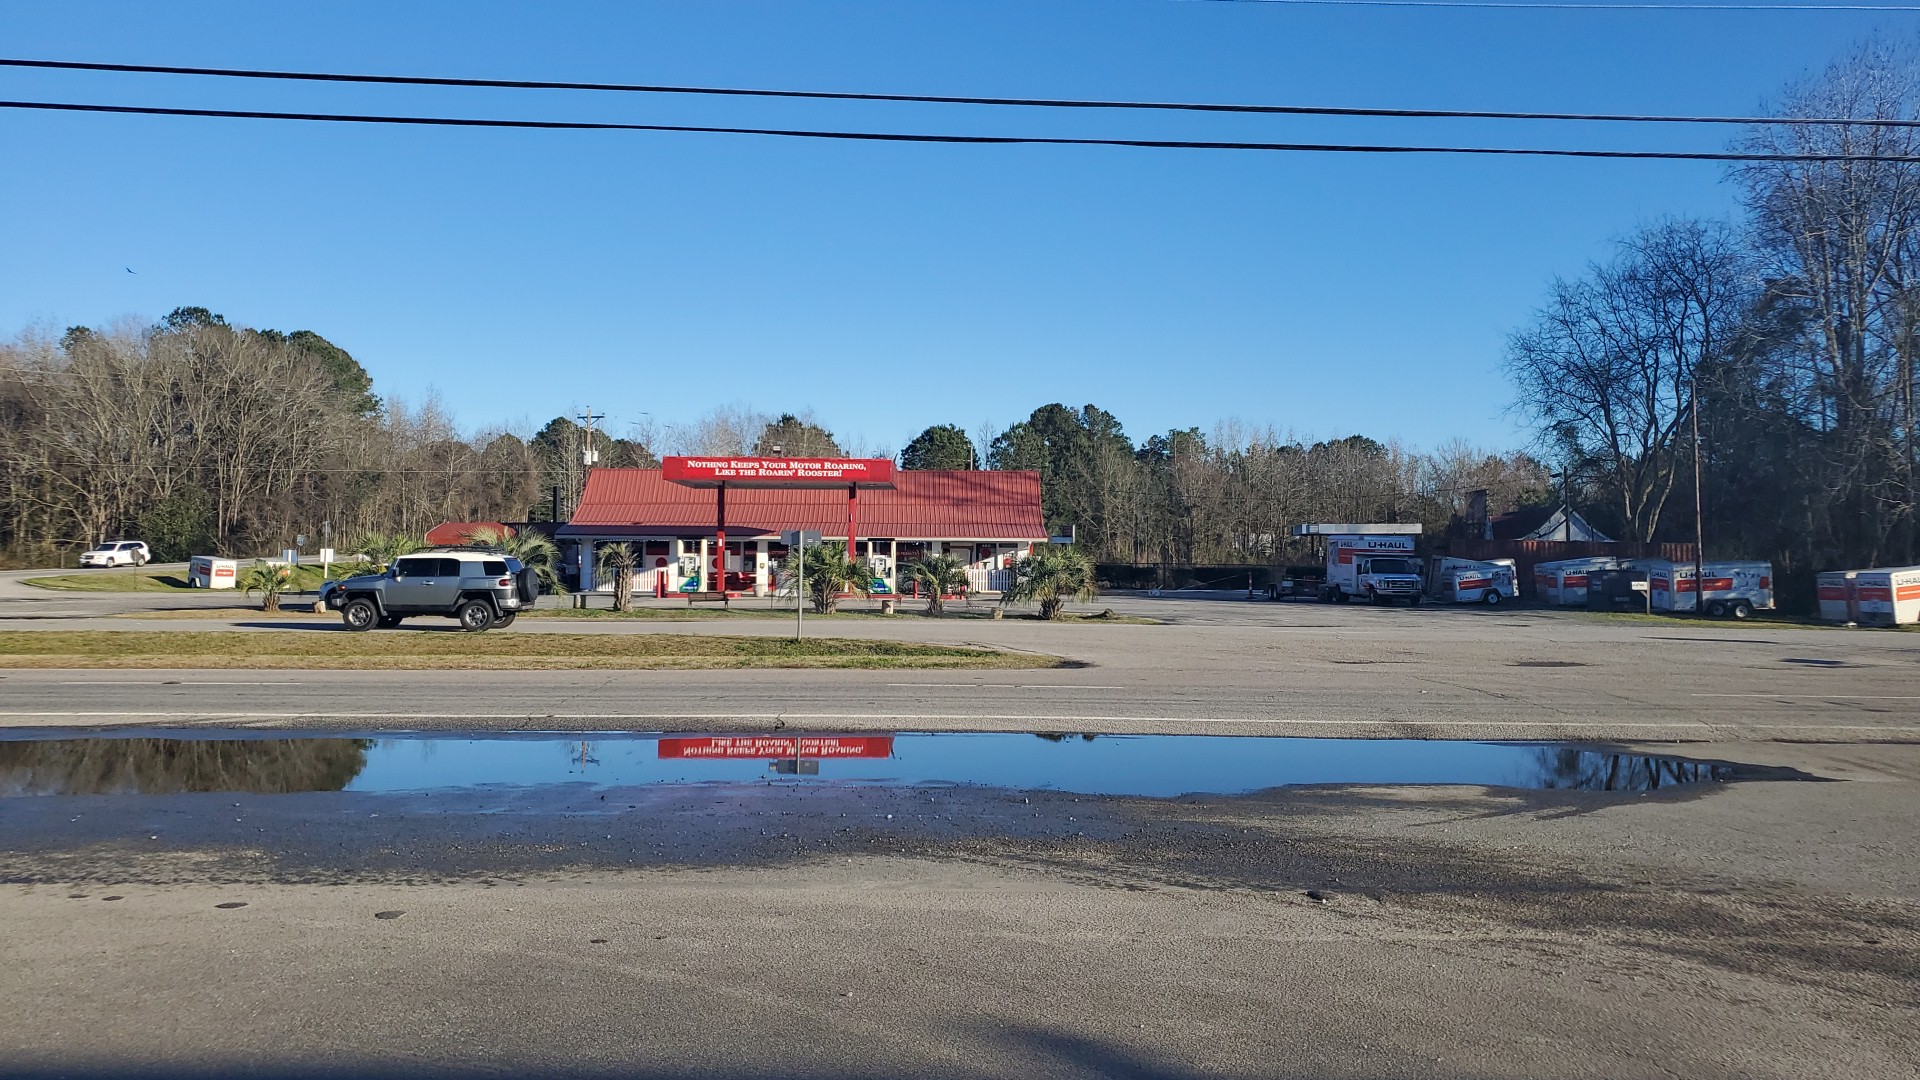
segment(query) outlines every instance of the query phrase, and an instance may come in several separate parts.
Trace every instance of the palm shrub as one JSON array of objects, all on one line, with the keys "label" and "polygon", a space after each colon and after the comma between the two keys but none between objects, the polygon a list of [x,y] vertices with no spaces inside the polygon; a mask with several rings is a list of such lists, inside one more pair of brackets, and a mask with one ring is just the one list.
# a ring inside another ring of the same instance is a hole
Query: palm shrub
[{"label": "palm shrub", "polygon": [[469,533],[467,539],[474,544],[496,548],[505,554],[518,560],[524,567],[534,570],[544,591],[553,594],[560,594],[566,591],[560,580],[559,569],[560,556],[557,546],[545,536],[530,530],[516,532],[484,526]]},{"label": "palm shrub", "polygon": [[598,569],[612,577],[614,589],[614,611],[625,612],[631,610],[633,589],[633,574],[642,561],[641,553],[630,543],[623,542],[606,545],[599,550],[597,557]]},{"label": "palm shrub", "polygon": [[[842,592],[856,592],[865,597],[872,594],[872,574],[869,569],[849,559],[843,543],[823,543],[806,549],[804,560],[806,598],[816,613],[825,614],[835,610]],[[790,577],[785,589],[790,596],[799,583],[796,578]]]},{"label": "palm shrub", "polygon": [[1069,599],[1092,600],[1096,594],[1093,562],[1085,553],[1070,545],[1039,544],[1034,547],[1030,556],[1014,562],[1011,585],[1005,596],[1006,601],[1022,603],[1038,602],[1040,618],[1051,620],[1059,618]]},{"label": "palm shrub", "polygon": [[968,592],[969,584],[964,564],[952,556],[943,554],[925,556],[908,564],[905,568],[909,578],[927,593],[928,601],[927,614],[938,615],[943,613],[943,598],[947,595],[964,595]]},{"label": "palm shrub", "polygon": [[409,535],[398,533],[391,534],[372,532],[361,537],[353,546],[353,550],[367,559],[375,573],[383,573],[396,558],[422,550],[426,547],[424,541],[416,539]]},{"label": "palm shrub", "polygon": [[290,584],[292,577],[292,568],[284,563],[269,563],[263,560],[258,560],[241,575],[239,583],[249,597],[259,593],[265,611],[277,613],[280,609],[280,598]]}]

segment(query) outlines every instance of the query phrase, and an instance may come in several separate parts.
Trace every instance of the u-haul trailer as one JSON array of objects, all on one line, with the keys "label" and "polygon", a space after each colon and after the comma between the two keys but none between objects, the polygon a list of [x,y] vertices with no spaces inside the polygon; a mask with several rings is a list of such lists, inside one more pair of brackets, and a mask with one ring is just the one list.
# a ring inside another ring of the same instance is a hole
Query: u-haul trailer
[{"label": "u-haul trailer", "polygon": [[1816,577],[1816,592],[1818,616],[1823,621],[1842,623],[1855,623],[1859,621],[1856,591],[1856,576],[1861,572],[1854,570],[1820,572]]},{"label": "u-haul trailer", "polygon": [[1702,567],[1705,581],[1695,582],[1695,564],[1652,559],[1639,566],[1648,572],[1653,611],[1695,612],[1704,601],[1707,615],[1719,617],[1747,618],[1756,610],[1773,608],[1772,566],[1765,562],[1737,561],[1706,562]]},{"label": "u-haul trailer", "polygon": [[1551,604],[1569,606],[1584,606],[1587,601],[1587,587],[1589,575],[1595,571],[1624,569],[1627,561],[1616,557],[1603,556],[1569,559],[1537,563],[1534,567],[1534,588],[1539,599]]},{"label": "u-haul trailer", "polygon": [[1863,625],[1890,626],[1920,623],[1920,567],[1863,570],[1855,573],[1854,586],[1857,621]]},{"label": "u-haul trailer", "polygon": [[1358,597],[1377,603],[1400,599],[1417,606],[1422,599],[1422,583],[1415,555],[1416,539],[1422,532],[1421,524],[1377,524],[1327,523],[1293,526],[1293,537],[1315,536],[1324,540],[1326,575],[1321,597],[1324,601],[1348,601]]},{"label": "u-haul trailer", "polygon": [[1430,578],[1440,599],[1451,603],[1482,603],[1492,607],[1517,596],[1517,569],[1514,559],[1474,560],[1441,557],[1433,562]]}]

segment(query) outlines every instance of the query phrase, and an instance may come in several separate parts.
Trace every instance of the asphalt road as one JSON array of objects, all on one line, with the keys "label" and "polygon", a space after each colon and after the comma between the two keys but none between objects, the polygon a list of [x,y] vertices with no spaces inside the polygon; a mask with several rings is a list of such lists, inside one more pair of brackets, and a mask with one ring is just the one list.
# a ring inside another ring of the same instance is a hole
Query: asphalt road
[{"label": "asphalt road", "polygon": [[[1033,792],[739,784],[502,799],[343,794],[4,797],[10,764],[0,749],[0,1074],[30,1077],[476,1075],[771,1077],[1913,1077],[1920,1040],[1920,634],[1610,620],[1577,613],[1345,607],[1129,597],[1100,603],[1167,620],[1154,626],[904,619],[822,623],[834,633],[989,643],[1066,655],[1088,666],[1040,672],[309,672],[0,671],[0,726],[100,728],[142,724],[318,728],[937,729],[1684,740],[1683,754],[1793,768],[1801,777],[1622,796],[1459,787],[1289,789],[1238,798],[1114,799]],[[0,578],[0,628],[336,630],[324,619],[120,619],[126,608],[183,606],[180,597],[37,596]],[[783,633],[780,623],[521,622],[507,633]]]},{"label": "asphalt road", "polygon": [[[1423,737],[1875,741],[1920,741],[1920,633],[1617,619],[1577,612],[1424,606],[1419,609],[1116,596],[1098,605],[1164,620],[1164,625],[1047,624],[1029,620],[878,618],[815,621],[812,633],[990,645],[1062,655],[1086,666],[1071,669],[958,675],[940,672],[629,672],[5,671],[0,679],[0,723],[60,726],[155,722],[431,727],[631,727],[665,730],[756,728],[774,723],[847,729],[1147,731]],[[234,599],[146,594],[55,594],[20,586],[0,575],[0,629],[245,630],[340,632],[334,619],[312,617],[125,618],[127,612],[234,604]],[[525,618],[504,633],[788,634],[783,620],[632,621]],[[422,620],[383,634],[399,649],[415,634],[457,632],[450,621]]]}]

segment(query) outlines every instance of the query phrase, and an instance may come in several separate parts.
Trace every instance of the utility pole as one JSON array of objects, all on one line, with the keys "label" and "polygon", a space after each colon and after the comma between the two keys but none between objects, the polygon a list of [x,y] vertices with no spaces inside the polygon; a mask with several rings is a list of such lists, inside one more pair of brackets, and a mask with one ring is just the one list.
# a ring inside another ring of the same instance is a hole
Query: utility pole
[{"label": "utility pole", "polygon": [[606,419],[605,414],[595,414],[589,405],[585,412],[577,417],[582,423],[584,431],[584,439],[582,456],[583,466],[589,468],[597,463],[597,453],[593,448],[592,436],[594,422]]},{"label": "utility pole", "polygon": [[1697,366],[1689,372],[1689,407],[1692,432],[1692,453],[1695,523],[1695,585],[1696,617],[1705,616],[1704,587],[1704,527],[1701,450],[1698,411]]},{"label": "utility pole", "polygon": [[[576,508],[583,491],[587,472],[597,463],[598,454],[593,446],[594,422],[606,419],[605,414],[595,414],[589,404],[584,412],[577,417],[583,424],[583,444],[581,456],[583,467],[581,491],[571,493],[575,501]],[[554,519],[558,520],[557,507]]]}]

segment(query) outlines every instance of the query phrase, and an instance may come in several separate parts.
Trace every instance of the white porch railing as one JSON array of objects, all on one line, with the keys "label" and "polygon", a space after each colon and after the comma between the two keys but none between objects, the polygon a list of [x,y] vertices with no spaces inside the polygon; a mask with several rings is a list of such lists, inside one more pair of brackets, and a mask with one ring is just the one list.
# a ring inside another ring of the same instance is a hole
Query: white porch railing
[{"label": "white porch railing", "polygon": [[1011,571],[1004,569],[968,569],[966,573],[970,592],[1004,592],[1011,584]]}]

